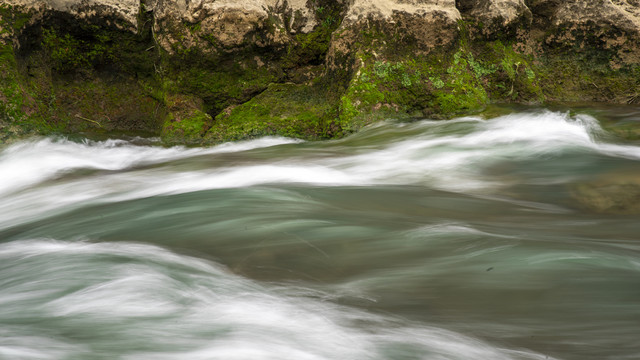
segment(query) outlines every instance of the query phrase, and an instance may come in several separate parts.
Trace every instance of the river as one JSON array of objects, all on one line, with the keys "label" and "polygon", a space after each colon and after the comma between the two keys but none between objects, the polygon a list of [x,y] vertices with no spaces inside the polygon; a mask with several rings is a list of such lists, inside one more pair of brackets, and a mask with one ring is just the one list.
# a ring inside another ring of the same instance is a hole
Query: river
[{"label": "river", "polygon": [[[590,111],[519,110],[494,118],[466,117],[446,121],[382,122],[341,140],[310,142],[271,137],[204,148],[162,147],[153,138],[101,139],[40,138],[0,147],[0,359],[324,359],[349,360],[372,359],[494,359],[640,359],[640,223],[633,199],[640,193],[640,145],[619,139],[602,129],[598,113],[620,121],[640,121],[640,108]],[[612,186],[620,192],[613,197],[627,205],[605,207],[608,195],[585,193]]]}]

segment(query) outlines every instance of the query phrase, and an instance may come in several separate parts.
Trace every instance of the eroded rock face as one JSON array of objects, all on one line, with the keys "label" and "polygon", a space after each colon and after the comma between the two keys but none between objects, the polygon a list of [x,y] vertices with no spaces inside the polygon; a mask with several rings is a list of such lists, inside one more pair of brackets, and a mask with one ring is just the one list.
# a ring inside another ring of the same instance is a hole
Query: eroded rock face
[{"label": "eroded rock face", "polygon": [[438,48],[447,47],[453,44],[459,35],[458,21],[461,17],[454,0],[354,0],[349,4],[338,32],[340,36],[334,36],[331,46],[329,61],[331,66],[340,66],[339,60],[372,45],[376,45],[367,51],[376,56],[383,53],[393,53],[400,49],[417,55],[429,53]]},{"label": "eroded rock face", "polygon": [[537,18],[550,19],[553,17],[558,7],[565,2],[562,0],[525,0],[526,4],[528,7]]},{"label": "eroded rock face", "polygon": [[393,16],[400,13],[411,16],[424,17],[426,21],[437,14],[443,15],[448,18],[456,20],[459,18],[459,13],[453,0],[360,0],[353,0],[349,6],[343,22],[344,26],[350,26],[355,23],[368,19],[381,19],[392,20]]},{"label": "eroded rock face", "polygon": [[619,58],[614,60],[623,63],[637,63],[640,59],[640,2],[636,0],[615,0],[611,1],[589,0],[569,0],[561,3],[553,7],[554,11],[552,18],[552,23],[558,31],[547,39],[547,43],[581,48],[590,46],[596,48],[613,51]]},{"label": "eroded rock face", "polygon": [[151,6],[155,17],[154,29],[160,46],[169,53],[195,47],[205,52],[211,53],[221,50],[231,50],[254,45],[261,47],[282,47],[291,41],[291,34],[310,32],[317,24],[312,7],[307,6],[307,1],[297,0],[281,2],[277,0],[249,0],[245,1],[229,0],[198,0],[194,1],[178,0],[155,0]]},{"label": "eroded rock face", "polygon": [[512,32],[519,26],[526,26],[531,23],[532,16],[531,12],[523,0],[457,0],[456,4],[465,17],[467,19],[477,24],[481,24],[480,33],[485,36],[500,33],[502,34]]},{"label": "eroded rock face", "polygon": [[57,11],[70,14],[76,17],[81,21],[88,18],[97,17],[103,18],[107,17],[119,20],[113,23],[117,27],[124,29],[135,31],[138,26],[137,19],[140,7],[140,0],[4,0],[3,3],[9,6],[20,8],[21,11],[33,14],[35,21],[45,13],[51,11]]},{"label": "eroded rock face", "polygon": [[592,23],[599,26],[612,26],[627,32],[636,32],[640,31],[640,3],[636,0],[618,0],[610,1],[588,0],[569,0],[561,3],[556,9],[553,19],[554,24],[558,25],[569,24],[577,25]]}]

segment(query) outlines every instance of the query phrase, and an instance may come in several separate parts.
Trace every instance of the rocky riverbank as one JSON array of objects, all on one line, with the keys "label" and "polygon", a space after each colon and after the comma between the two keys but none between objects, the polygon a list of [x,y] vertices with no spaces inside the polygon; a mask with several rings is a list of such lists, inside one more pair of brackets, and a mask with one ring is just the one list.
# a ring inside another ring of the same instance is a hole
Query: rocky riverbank
[{"label": "rocky riverbank", "polygon": [[3,0],[0,10],[0,141],[31,133],[102,133],[120,132],[160,135],[167,144],[206,144],[265,135],[281,135],[312,139],[340,137],[380,118],[449,117],[482,111],[490,103],[538,104],[560,102],[640,103],[640,3],[636,0],[458,0],[284,0],[190,0]]}]

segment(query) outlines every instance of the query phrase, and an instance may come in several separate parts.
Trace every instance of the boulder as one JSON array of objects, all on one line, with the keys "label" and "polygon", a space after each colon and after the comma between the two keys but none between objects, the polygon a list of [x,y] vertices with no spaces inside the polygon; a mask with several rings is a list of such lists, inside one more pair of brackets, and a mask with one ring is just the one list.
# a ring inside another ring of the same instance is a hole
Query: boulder
[{"label": "boulder", "polygon": [[[460,14],[455,5],[455,0],[354,0],[349,4],[339,30],[340,35],[334,39],[336,50],[347,52],[354,49],[353,44],[366,41],[363,37],[378,38],[383,40],[377,44],[384,47],[393,41],[397,45],[406,45],[419,54],[426,54],[439,47],[451,45],[458,38],[458,27],[457,22],[460,18]],[[384,51],[382,48],[370,49],[374,53]]]},{"label": "boulder", "polygon": [[640,63],[640,2],[636,0],[569,0],[548,8],[554,9],[551,21],[556,30],[553,34],[546,39],[547,44],[576,49],[588,48],[604,50],[617,57],[611,61],[620,64]]},{"label": "boulder", "polygon": [[426,55],[436,50],[448,51],[458,38],[459,33],[458,22],[461,18],[453,0],[355,0],[347,4],[345,14],[340,26],[333,36],[327,59],[327,63],[330,73],[338,73],[342,72],[353,73],[365,64],[357,60],[359,54],[372,55],[374,59],[386,60],[392,58],[401,58],[407,55]]},{"label": "boulder", "polygon": [[304,0],[296,0],[280,2],[279,0],[249,0],[245,1],[225,0],[197,0],[193,1],[179,0],[155,0],[150,7],[155,16],[154,30],[157,42],[163,49],[172,54],[185,49],[196,48],[206,53],[227,52],[254,46],[264,48],[268,47],[281,48],[292,41],[291,35],[297,33],[309,33],[317,24],[313,9]]}]

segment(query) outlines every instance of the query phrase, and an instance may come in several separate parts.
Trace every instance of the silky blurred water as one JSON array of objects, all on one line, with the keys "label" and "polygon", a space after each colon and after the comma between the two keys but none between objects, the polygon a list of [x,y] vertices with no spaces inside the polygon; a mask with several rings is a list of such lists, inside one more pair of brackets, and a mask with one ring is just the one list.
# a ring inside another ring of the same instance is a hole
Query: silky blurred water
[{"label": "silky blurred water", "polygon": [[0,147],[0,359],[582,359],[640,359],[640,224],[634,202],[640,202],[640,145],[622,140],[602,129],[599,120],[640,122],[638,108],[573,111],[525,110],[487,120],[475,116],[447,121],[383,122],[342,140],[313,142],[271,137],[207,148],[164,148],[153,144],[153,139],[104,140],[37,139]]}]

